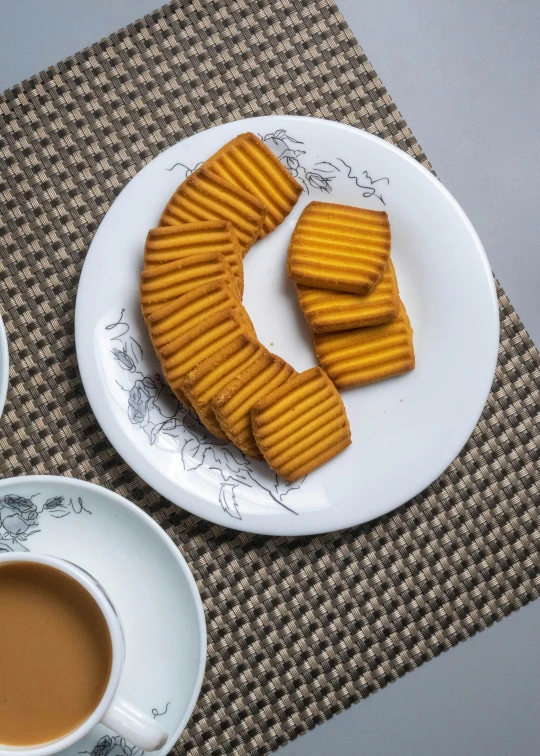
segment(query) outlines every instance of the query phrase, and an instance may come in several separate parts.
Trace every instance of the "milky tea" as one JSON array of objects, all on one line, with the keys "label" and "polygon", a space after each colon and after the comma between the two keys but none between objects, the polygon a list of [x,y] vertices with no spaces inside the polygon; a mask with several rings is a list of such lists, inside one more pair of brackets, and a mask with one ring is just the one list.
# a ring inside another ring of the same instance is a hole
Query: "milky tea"
[{"label": "milky tea", "polygon": [[61,738],[80,726],[95,710],[106,690],[112,667],[112,643],[107,623],[96,601],[77,581],[54,567],[31,562],[17,561],[0,563],[0,745],[15,746],[34,746]]}]

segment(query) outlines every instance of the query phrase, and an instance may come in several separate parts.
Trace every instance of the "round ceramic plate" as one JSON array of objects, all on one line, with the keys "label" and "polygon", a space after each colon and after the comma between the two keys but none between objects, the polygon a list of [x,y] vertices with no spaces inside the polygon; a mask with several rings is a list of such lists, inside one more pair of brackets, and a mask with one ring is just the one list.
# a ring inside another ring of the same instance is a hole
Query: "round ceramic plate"
[{"label": "round ceramic plate", "polygon": [[[126,655],[119,693],[139,708],[158,720],[170,735],[165,747],[155,754],[168,754],[183,730],[195,705],[203,679],[206,655],[206,631],[202,603],[194,580],[182,555],[161,528],[141,510],[119,495],[92,484],[73,479],[51,476],[28,476],[0,480],[0,552],[24,551],[44,553],[72,561],[87,570],[104,586],[120,614],[126,641]],[[142,752],[100,724],[73,747],[62,752],[66,756],[142,756]]]},{"label": "round ceramic plate", "polygon": [[[91,244],[81,277],[76,306],[76,343],[81,376],[94,413],[115,448],[142,478],[172,502],[217,524],[264,534],[295,535],[329,531],[359,524],[389,511],[419,493],[442,473],[463,447],[480,416],[493,379],[498,347],[498,309],[492,273],[480,242],[466,215],[437,179],[404,152],[358,129],[325,120],[288,116],[272,116],[227,123],[186,139],[159,155],[126,186],[107,213]],[[246,130],[258,134],[305,187],[293,212],[275,232],[253,246],[245,259],[245,304],[262,343],[301,371],[316,364],[309,333],[298,307],[293,283],[286,278],[285,264],[288,242],[301,210],[313,199],[388,211],[392,230],[392,255],[404,301],[415,333],[416,369],[408,375],[342,393],[352,429],[352,445],[332,461],[291,486],[275,476],[264,463],[255,461],[208,435],[195,418],[174,400],[163,381],[140,313],[138,289],[146,233],[157,224],[163,208],[178,184],[196,167],[230,139]]]},{"label": "round ceramic plate", "polygon": [[0,319],[0,417],[3,411],[8,388],[9,368],[9,355],[7,337],[4,325],[1,316]]}]

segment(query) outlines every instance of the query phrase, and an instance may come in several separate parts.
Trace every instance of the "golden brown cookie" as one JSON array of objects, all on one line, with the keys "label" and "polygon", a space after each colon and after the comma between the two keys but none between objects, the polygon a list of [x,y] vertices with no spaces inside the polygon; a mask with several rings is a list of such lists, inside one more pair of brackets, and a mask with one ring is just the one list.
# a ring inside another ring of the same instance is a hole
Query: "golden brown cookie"
[{"label": "golden brown cookie", "polygon": [[221,253],[231,268],[241,299],[243,292],[244,280],[241,248],[233,227],[229,221],[218,220],[171,226],[167,226],[151,229],[147,236],[144,254],[144,265],[145,269],[164,264],[175,262],[183,258],[202,253]]},{"label": "golden brown cookie", "polygon": [[297,294],[299,303],[305,317],[312,330],[317,333],[344,330],[375,325],[392,321],[398,316],[400,307],[399,290],[393,265],[390,260],[379,282],[369,294],[361,295],[297,285]]},{"label": "golden brown cookie", "polygon": [[224,389],[230,383],[255,359],[260,350],[259,342],[255,338],[242,334],[201,363],[189,373],[183,383],[183,390],[205,426],[216,436],[225,440],[229,440],[227,435],[221,427],[215,415],[211,402],[215,395]]},{"label": "golden brown cookie", "polygon": [[252,407],[258,400],[283,383],[295,373],[294,369],[279,357],[271,353],[263,346],[259,345],[257,356],[238,376],[221,391],[216,393],[212,401],[212,406],[219,423],[227,435],[238,448],[248,455],[259,459],[263,458],[254,440],[251,426],[250,413]]},{"label": "golden brown cookie", "polygon": [[180,259],[176,262],[163,264],[143,270],[141,274],[140,289],[141,309],[146,318],[153,312],[172,300],[202,285],[219,279],[234,286],[231,270],[222,254],[218,252],[206,252]]},{"label": "golden brown cookie", "polygon": [[260,200],[266,208],[266,214],[260,236],[265,236],[276,228],[292,210],[302,192],[302,187],[261,139],[249,132],[240,135],[229,142],[205,162],[203,166],[218,176],[252,194]]},{"label": "golden brown cookie", "polygon": [[365,328],[321,334],[313,334],[313,341],[318,360],[338,388],[344,389],[371,383],[407,372],[415,368],[415,359],[413,343],[413,331],[404,306],[401,304],[399,317],[391,323]]},{"label": "golden brown cookie", "polygon": [[267,394],[252,407],[251,418],[254,438],[267,463],[280,475],[290,482],[297,480],[331,459],[348,446],[351,442],[350,428],[343,403],[335,387],[321,368],[313,368],[290,378],[286,383]]},{"label": "golden brown cookie", "polygon": [[154,348],[158,351],[165,345],[198,324],[203,323],[208,316],[224,309],[237,310],[244,318],[249,331],[256,338],[253,326],[245,309],[239,301],[236,290],[227,280],[217,279],[200,286],[178,297],[152,312],[147,318],[147,324]]},{"label": "golden brown cookie", "polygon": [[242,335],[248,335],[245,318],[235,309],[225,309],[213,314],[172,341],[160,348],[159,354],[165,377],[171,388],[179,397],[184,396],[183,383],[188,373],[204,361]]},{"label": "golden brown cookie", "polygon": [[336,290],[365,295],[373,289],[383,274],[390,256],[391,238],[388,216],[385,212],[369,210],[323,202],[311,202],[303,211],[294,230],[288,250],[287,273],[296,283],[315,288]]},{"label": "golden brown cookie", "polygon": [[211,171],[204,166],[185,179],[172,196],[160,219],[160,226],[174,225],[216,219],[225,219],[232,224],[240,245],[243,257],[260,235],[266,213],[266,207],[257,197]]}]

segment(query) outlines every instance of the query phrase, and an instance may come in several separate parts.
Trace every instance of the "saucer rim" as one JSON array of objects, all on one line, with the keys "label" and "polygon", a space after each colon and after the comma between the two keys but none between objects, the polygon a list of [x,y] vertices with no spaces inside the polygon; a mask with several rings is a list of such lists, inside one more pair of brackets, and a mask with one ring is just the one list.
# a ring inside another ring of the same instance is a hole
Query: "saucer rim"
[{"label": "saucer rim", "polygon": [[174,543],[161,526],[135,504],[119,494],[98,484],[67,476],[37,474],[33,475],[16,476],[0,479],[0,495],[5,488],[15,484],[20,485],[31,483],[73,485],[74,488],[81,488],[86,491],[97,492],[142,519],[158,536],[175,558],[181,569],[187,581],[194,603],[199,629],[199,638],[202,653],[192,694],[186,707],[186,711],[178,726],[169,736],[163,749],[168,748],[167,754],[180,737],[191,717],[199,697],[205,673],[207,656],[207,630],[203,604],[197,584],[188,564],[180,550]]}]

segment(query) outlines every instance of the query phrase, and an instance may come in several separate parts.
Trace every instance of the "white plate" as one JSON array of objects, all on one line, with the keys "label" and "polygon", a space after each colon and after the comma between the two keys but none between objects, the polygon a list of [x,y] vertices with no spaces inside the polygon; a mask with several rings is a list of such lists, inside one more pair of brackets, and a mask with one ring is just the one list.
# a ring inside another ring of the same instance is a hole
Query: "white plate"
[{"label": "white plate", "polygon": [[1,417],[4,407],[8,389],[9,369],[9,354],[7,337],[4,325],[1,316],[0,318],[0,415]]},{"label": "white plate", "polygon": [[[196,584],[182,555],[161,528],[136,506],[113,492],[80,480],[51,476],[27,476],[0,480],[0,552],[15,551],[39,552],[67,559],[83,567],[101,583],[112,598],[122,621],[126,643],[126,657],[119,693],[141,709],[157,718],[170,735],[165,747],[155,754],[168,754],[183,730],[194,708],[202,683],[206,657],[206,632],[203,608]],[[100,724],[73,747],[62,752],[66,756],[77,756],[82,753],[98,756],[141,756],[142,752]]]},{"label": "white plate", "polygon": [[[162,494],[185,509],[219,524],[261,534],[298,535],[335,530],[362,523],[389,511],[418,494],[442,473],[463,447],[480,416],[492,382],[497,356],[499,326],[495,288],[487,258],[469,219],[437,179],[404,152],[360,130],[334,122],[293,116],[272,116],[227,123],[186,139],[159,155],[124,188],[102,222],[90,247],[81,277],[76,306],[76,344],[81,375],[93,411],[112,444],[137,473]],[[249,130],[258,133],[304,184],[305,190],[293,212],[277,230],[250,250],[245,260],[246,283],[244,301],[262,343],[302,371],[316,364],[309,333],[297,306],[293,284],[285,276],[287,244],[300,212],[311,199],[323,200],[388,211],[392,228],[393,256],[402,295],[415,331],[416,370],[402,377],[342,393],[352,428],[353,443],[346,451],[299,483],[289,487],[262,464],[215,440],[172,397],[162,382],[139,309],[138,288],[146,232],[157,223],[169,196],[190,171],[235,135]]]}]

